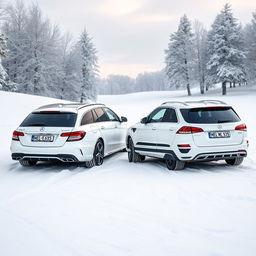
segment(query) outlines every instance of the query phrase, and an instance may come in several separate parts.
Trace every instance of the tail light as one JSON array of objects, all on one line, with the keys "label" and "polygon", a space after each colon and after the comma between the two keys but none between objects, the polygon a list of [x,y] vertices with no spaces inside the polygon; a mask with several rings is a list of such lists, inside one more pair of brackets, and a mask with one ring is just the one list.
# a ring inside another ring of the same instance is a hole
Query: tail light
[{"label": "tail light", "polygon": [[244,124],[242,124],[237,126],[236,125],[235,130],[243,131],[247,131],[247,126]]},{"label": "tail light", "polygon": [[198,133],[203,132],[205,131],[201,128],[197,127],[184,126],[182,127],[175,133],[180,134],[187,134]]},{"label": "tail light", "polygon": [[24,133],[23,132],[15,131],[14,131],[12,136],[12,140],[17,141],[19,141],[19,137],[22,136],[24,136]]},{"label": "tail light", "polygon": [[64,137],[68,137],[67,141],[78,141],[83,139],[86,133],[83,131],[78,131],[74,132],[63,133],[59,136]]},{"label": "tail light", "polygon": [[188,148],[192,147],[188,144],[181,144],[177,145],[179,148]]}]

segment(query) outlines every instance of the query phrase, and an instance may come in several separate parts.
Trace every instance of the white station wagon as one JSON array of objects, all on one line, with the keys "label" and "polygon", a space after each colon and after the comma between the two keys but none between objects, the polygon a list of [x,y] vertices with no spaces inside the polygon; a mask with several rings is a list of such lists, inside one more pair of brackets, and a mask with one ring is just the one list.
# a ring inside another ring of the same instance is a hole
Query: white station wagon
[{"label": "white station wagon", "polygon": [[12,156],[12,160],[18,160],[22,166],[33,166],[39,161],[45,161],[58,160],[64,162],[84,162],[85,167],[91,167],[95,165],[102,165],[104,157],[118,151],[125,149],[125,138],[127,131],[126,124],[127,118],[123,117],[119,118],[111,109],[102,104],[51,104],[39,108],[35,110],[30,114],[13,133],[11,148]]},{"label": "white station wagon", "polygon": [[174,101],[166,102],[151,112],[148,116],[143,118],[140,123],[135,124],[129,129],[126,141],[129,161],[132,162],[143,161],[147,156],[165,159],[166,163],[168,169],[174,170],[183,169],[186,162],[208,161],[225,160],[227,164],[234,165],[239,165],[247,155],[248,144],[247,133],[247,128],[232,107],[220,101],[210,100],[179,102]]}]

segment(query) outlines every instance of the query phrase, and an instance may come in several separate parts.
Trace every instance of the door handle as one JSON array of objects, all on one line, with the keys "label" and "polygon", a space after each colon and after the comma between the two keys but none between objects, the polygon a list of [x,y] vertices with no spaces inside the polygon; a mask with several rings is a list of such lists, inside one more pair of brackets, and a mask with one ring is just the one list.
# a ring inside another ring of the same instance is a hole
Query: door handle
[{"label": "door handle", "polygon": [[169,131],[173,131],[173,129],[169,129]]},{"label": "door handle", "polygon": [[156,128],[152,128],[152,130],[156,130]]},{"label": "door handle", "polygon": [[101,126],[101,129],[105,129],[105,126]]}]

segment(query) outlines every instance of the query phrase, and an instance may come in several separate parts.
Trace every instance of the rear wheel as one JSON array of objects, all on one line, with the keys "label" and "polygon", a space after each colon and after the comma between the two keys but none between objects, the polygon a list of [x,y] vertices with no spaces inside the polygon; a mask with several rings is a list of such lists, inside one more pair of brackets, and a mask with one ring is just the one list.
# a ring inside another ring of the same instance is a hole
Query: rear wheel
[{"label": "rear wheel", "polygon": [[184,169],[185,163],[185,162],[178,160],[166,159],[166,167],[170,170],[180,170]]},{"label": "rear wheel", "polygon": [[244,158],[245,157],[236,157],[238,158],[231,159],[227,159],[225,160],[227,164],[232,165],[239,165],[243,162]]},{"label": "rear wheel", "polygon": [[128,155],[128,161],[131,162],[140,162],[145,160],[145,156],[139,154],[135,152],[135,150],[133,142],[131,138],[130,138],[128,142],[128,150],[129,148]]},{"label": "rear wheel", "polygon": [[95,165],[99,166],[103,164],[104,158],[104,145],[102,141],[100,139],[96,144],[94,152],[94,157]]},{"label": "rear wheel", "polygon": [[37,161],[27,160],[20,160],[19,163],[23,166],[27,167],[31,166],[35,166],[37,163]]},{"label": "rear wheel", "polygon": [[95,146],[94,152],[93,155],[93,159],[89,161],[84,162],[84,166],[87,168],[91,168],[95,166],[95,165],[98,166],[103,164],[104,158],[104,145],[102,140],[98,140]]},{"label": "rear wheel", "polygon": [[88,161],[84,162],[84,166],[87,168],[91,168],[95,166],[95,163],[93,158],[91,161]]}]

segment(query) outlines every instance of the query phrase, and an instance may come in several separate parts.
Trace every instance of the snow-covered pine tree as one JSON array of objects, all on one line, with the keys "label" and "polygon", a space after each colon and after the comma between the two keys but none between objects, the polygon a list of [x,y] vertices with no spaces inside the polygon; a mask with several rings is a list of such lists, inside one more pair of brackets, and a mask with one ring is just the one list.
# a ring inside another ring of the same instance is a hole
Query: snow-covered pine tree
[{"label": "snow-covered pine tree", "polygon": [[244,29],[244,34],[246,50],[247,51],[246,56],[246,68],[248,76],[249,81],[250,83],[255,85],[256,81],[256,11],[255,11],[252,18],[251,23],[246,25]]},{"label": "snow-covered pine tree", "polygon": [[5,14],[5,21],[3,25],[3,30],[8,39],[7,42],[8,54],[3,60],[3,64],[10,78],[14,83],[18,84],[18,91],[21,92],[26,93],[23,86],[23,79],[25,75],[24,68],[26,61],[27,55],[24,53],[28,52],[27,41],[28,41],[26,36],[25,27],[27,19],[27,13],[24,5],[22,1],[17,1],[14,5],[10,5],[6,7]]},{"label": "snow-covered pine tree", "polygon": [[58,87],[60,83],[61,74],[60,51],[60,34],[57,26],[52,26],[49,20],[44,18],[39,6],[36,4],[26,7],[22,1],[17,1],[17,2],[7,7],[6,12],[5,22],[3,26],[3,30],[7,38],[7,47],[9,51],[7,57],[4,59],[3,64],[7,71],[11,80],[18,84],[18,91],[20,92],[41,95],[56,97],[60,97],[61,92]]},{"label": "snow-covered pine tree", "polygon": [[195,59],[196,71],[199,82],[200,88],[200,93],[204,95],[205,89],[205,85],[207,77],[207,73],[206,66],[208,56],[207,55],[207,46],[206,48],[207,42],[207,32],[202,23],[196,20],[193,27],[194,29],[194,35]]},{"label": "snow-covered pine tree", "polygon": [[0,34],[0,90],[11,91],[17,91],[17,88],[15,83],[11,82],[9,77],[4,68],[2,64],[2,58],[6,56],[6,42],[5,38],[3,34]]},{"label": "snow-covered pine tree", "polygon": [[73,44],[72,40],[72,36],[68,33],[63,36],[62,40],[61,61],[62,71],[62,75],[59,89],[61,93],[61,99],[65,99],[73,101],[79,101],[80,99],[80,94],[81,84],[79,76],[80,72],[80,66],[78,62],[80,62],[79,58],[80,58],[77,47]]},{"label": "snow-covered pine tree", "polygon": [[78,46],[80,57],[81,91],[80,94],[80,102],[93,101],[95,101],[97,97],[96,83],[96,79],[98,71],[98,65],[97,63],[98,59],[96,55],[96,50],[93,44],[92,40],[89,36],[85,28],[81,35],[80,39],[78,43]]},{"label": "snow-covered pine tree", "polygon": [[207,64],[207,68],[211,77],[212,84],[222,83],[222,94],[225,95],[226,93],[226,83],[229,82],[241,83],[246,81],[245,76],[245,68],[244,64],[245,54],[243,47],[243,45],[241,33],[241,29],[233,15],[230,4],[225,4],[224,8],[222,9],[220,14],[218,14],[209,32],[208,37],[208,47],[209,60]]},{"label": "snow-covered pine tree", "polygon": [[192,41],[193,35],[191,31],[191,24],[189,20],[185,14],[180,20],[177,32],[171,34],[169,43],[168,48],[165,52],[166,56],[165,58],[166,66],[165,70],[170,84],[171,86],[174,85],[177,87],[186,86],[188,95],[191,95],[190,83],[190,79],[189,74],[190,70],[191,54],[193,50]]}]

